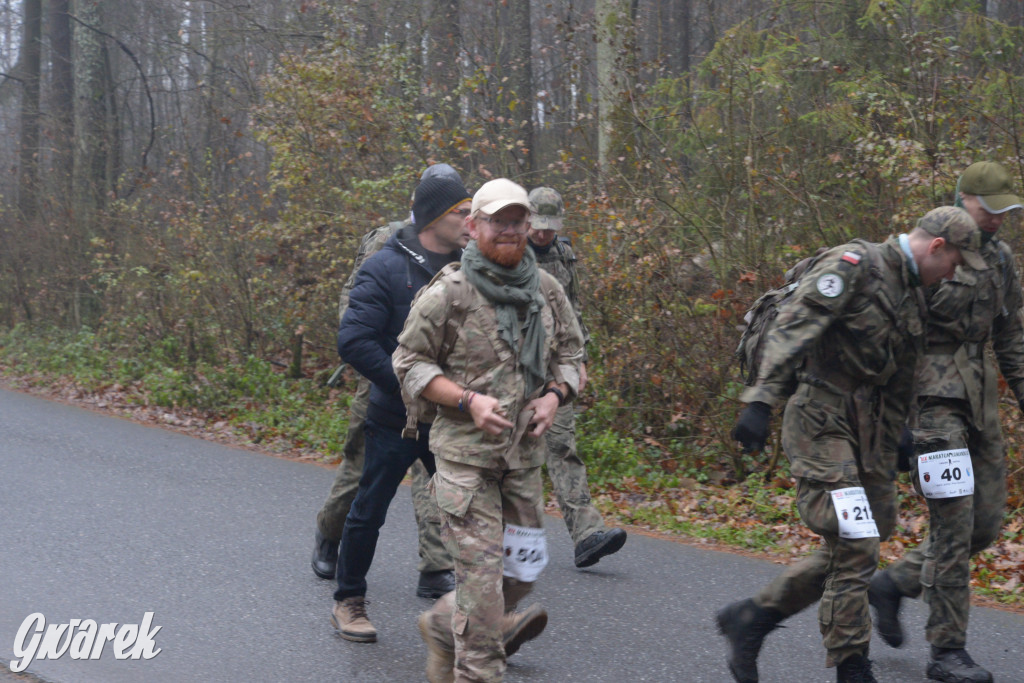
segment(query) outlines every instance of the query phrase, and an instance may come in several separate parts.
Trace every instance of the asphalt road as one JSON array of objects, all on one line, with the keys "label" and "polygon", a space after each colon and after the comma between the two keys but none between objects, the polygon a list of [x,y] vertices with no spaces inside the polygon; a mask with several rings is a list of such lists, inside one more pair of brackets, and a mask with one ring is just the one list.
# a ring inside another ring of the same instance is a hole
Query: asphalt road
[{"label": "asphalt road", "polygon": [[[337,637],[328,621],[333,583],[315,578],[309,567],[315,514],[332,480],[331,470],[216,444],[12,392],[0,391],[0,659],[4,665],[14,659],[17,630],[29,615],[40,612],[49,624],[69,623],[73,619],[139,624],[147,611],[153,612],[154,644],[162,650],[154,659],[117,660],[109,643],[99,660],[34,660],[27,671],[45,681],[119,682],[124,681],[271,681],[422,682],[425,652],[414,621],[430,602],[415,597],[415,529],[407,487],[395,498],[369,578],[370,615],[381,636],[376,644],[352,644]],[[776,564],[633,534],[622,551],[584,572],[573,568],[571,544],[560,519],[547,519],[552,559],[530,600],[542,601],[550,613],[549,629],[510,660],[507,682],[728,682],[724,644],[713,625],[713,612],[728,601],[750,595],[779,570]],[[761,659],[762,682],[805,683],[834,681],[834,672],[826,670],[814,610],[808,610],[768,637]],[[1024,615],[978,608],[972,611],[970,652],[1003,683],[1024,681]],[[889,683],[925,680],[924,612],[920,603],[911,601],[905,610],[910,642],[898,651],[876,641],[873,655],[879,680]],[[3,667],[0,679],[16,679]]]}]

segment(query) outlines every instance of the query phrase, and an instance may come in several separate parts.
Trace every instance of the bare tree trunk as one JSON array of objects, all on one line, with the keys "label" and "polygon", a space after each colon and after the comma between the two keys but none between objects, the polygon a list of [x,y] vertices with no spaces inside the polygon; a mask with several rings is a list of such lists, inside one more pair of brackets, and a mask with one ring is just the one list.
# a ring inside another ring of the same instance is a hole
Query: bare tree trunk
[{"label": "bare tree trunk", "polygon": [[596,46],[597,91],[598,111],[598,164],[602,172],[606,173],[609,169],[608,165],[614,133],[613,115],[618,106],[623,85],[620,79],[621,62],[619,52],[627,26],[632,6],[628,0],[596,0],[595,9],[597,41]]},{"label": "bare tree trunk", "polygon": [[691,41],[691,30],[692,10],[690,0],[673,0],[670,4],[670,13],[669,20],[672,32],[676,37],[676,44],[671,53],[670,66],[671,72],[680,76],[686,75],[690,71],[692,50]]},{"label": "bare tree trunk", "polygon": [[533,173],[535,166],[534,127],[535,100],[532,64],[531,4],[529,0],[519,0],[510,4],[511,18],[511,48],[510,82],[516,103],[513,109],[513,115],[520,119],[520,138],[525,149],[520,164],[521,172],[528,175]]},{"label": "bare tree trunk", "polygon": [[102,21],[97,3],[80,2],[76,9],[79,22],[74,28],[74,40],[78,56],[74,64],[76,89],[75,126],[75,143],[72,185],[74,215],[79,227],[79,234],[88,235],[95,230],[95,215],[103,206],[108,190],[112,188],[108,174],[113,170],[110,137],[112,98],[108,57],[103,35],[101,35]]},{"label": "bare tree trunk", "polygon": [[23,5],[24,16],[23,37],[19,62],[22,68],[23,90],[21,106],[21,124],[19,170],[19,207],[25,222],[31,221],[37,214],[38,208],[39,176],[38,172],[39,150],[41,47],[42,0],[24,0]]},{"label": "bare tree trunk", "polygon": [[66,220],[71,200],[71,182],[73,163],[73,113],[74,97],[73,86],[71,29],[68,15],[70,0],[49,0],[49,35],[51,48],[52,84],[51,144],[54,151],[47,174],[54,189],[54,203],[61,208],[62,220]]},{"label": "bare tree trunk", "polygon": [[429,0],[426,5],[429,14],[425,20],[427,35],[427,45],[424,57],[424,79],[429,85],[430,96],[428,105],[443,127],[450,129],[457,123],[459,114],[458,103],[454,96],[460,84],[461,76],[459,61],[462,48],[462,36],[460,20],[460,0]]}]

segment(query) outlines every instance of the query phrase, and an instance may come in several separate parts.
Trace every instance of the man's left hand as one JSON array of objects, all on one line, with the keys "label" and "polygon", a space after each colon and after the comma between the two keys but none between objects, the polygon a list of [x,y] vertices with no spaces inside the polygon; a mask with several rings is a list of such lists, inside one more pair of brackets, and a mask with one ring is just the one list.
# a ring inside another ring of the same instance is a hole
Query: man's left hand
[{"label": "man's left hand", "polygon": [[899,472],[909,472],[912,470],[915,453],[914,437],[910,429],[904,426],[901,433],[897,448],[897,468]]},{"label": "man's left hand", "polygon": [[529,402],[524,409],[526,411],[533,411],[533,417],[530,423],[529,435],[535,437],[539,437],[545,433],[553,423],[560,402],[557,395],[553,393],[548,393]]}]

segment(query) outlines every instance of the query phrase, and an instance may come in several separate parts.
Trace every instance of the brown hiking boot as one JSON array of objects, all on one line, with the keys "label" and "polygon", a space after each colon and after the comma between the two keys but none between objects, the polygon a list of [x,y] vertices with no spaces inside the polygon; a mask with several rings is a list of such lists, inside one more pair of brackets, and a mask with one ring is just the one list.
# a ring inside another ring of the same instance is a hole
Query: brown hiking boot
[{"label": "brown hiking boot", "polygon": [[522,644],[539,636],[546,626],[548,619],[547,611],[539,605],[535,604],[520,612],[512,611],[505,614],[502,619],[502,629],[503,641],[506,657],[510,657],[518,651]]},{"label": "brown hiking boot", "polygon": [[441,633],[437,633],[432,622],[433,614],[430,610],[421,614],[418,619],[418,626],[423,640],[427,648],[426,676],[429,683],[454,683],[455,654]]},{"label": "brown hiking boot", "polygon": [[340,601],[335,601],[334,606],[330,620],[332,624],[339,632],[342,638],[355,642],[377,642],[377,633],[367,616],[366,608],[367,602],[364,596],[353,596]]}]

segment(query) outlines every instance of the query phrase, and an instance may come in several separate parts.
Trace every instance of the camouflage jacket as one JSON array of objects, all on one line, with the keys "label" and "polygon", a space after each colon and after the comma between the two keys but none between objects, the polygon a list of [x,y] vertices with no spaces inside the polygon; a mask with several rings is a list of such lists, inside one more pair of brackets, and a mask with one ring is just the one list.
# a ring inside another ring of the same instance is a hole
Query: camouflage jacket
[{"label": "camouflage jacket", "polygon": [[931,287],[926,293],[930,314],[927,330],[928,354],[919,361],[916,379],[918,395],[965,399],[970,403],[975,420],[982,418],[988,406],[995,410],[996,392],[996,370],[984,356],[984,345],[991,338],[999,368],[1018,401],[1024,400],[1024,325],[1021,318],[1022,297],[1020,280],[1012,251],[1004,242],[993,240],[982,247],[981,253],[990,268],[981,272],[959,267],[953,279]]},{"label": "camouflage jacket", "polygon": [[[571,246],[563,240],[556,238],[547,249],[541,249],[531,244],[537,259],[538,266],[552,275],[562,286],[576,315],[578,324],[582,332],[585,346],[590,342],[590,334],[583,320],[580,299],[580,290],[576,267],[577,259]],[[588,359],[584,356],[584,363]]]},{"label": "camouflage jacket", "polygon": [[375,228],[363,236],[353,262],[353,266],[349,276],[342,288],[339,300],[338,314],[339,322],[343,317],[349,303],[349,295],[355,283],[356,277],[362,265],[368,257],[381,250],[390,238],[411,222],[407,220],[390,222],[386,225]]},{"label": "camouflage jacket", "polygon": [[858,240],[826,251],[803,276],[798,287],[780,310],[774,327],[767,335],[757,383],[742,393],[742,402],[760,401],[777,408],[786,398],[795,379],[848,395],[867,387],[879,389],[881,396],[878,428],[889,451],[895,447],[912,399],[914,367],[924,348],[925,310],[921,289],[911,285],[910,264],[896,237],[878,245]]},{"label": "camouflage jacket", "polygon": [[[517,426],[494,436],[477,428],[469,414],[448,406],[439,406],[430,434],[431,451],[440,458],[486,468],[515,469],[540,466],[545,460],[545,438],[534,438],[525,433],[533,413],[524,411],[526,404],[540,394],[540,388],[525,396],[525,380],[512,349],[498,335],[495,308],[466,279],[463,272],[451,264],[440,271],[431,284],[422,289],[414,302],[392,360],[411,415],[423,389],[438,375],[443,375],[461,386],[498,399],[502,410]],[[548,273],[541,271],[541,289],[547,303],[541,314],[546,333],[545,358],[548,370],[547,381],[565,382],[574,396],[579,387],[579,367],[582,360],[582,336],[571,307],[562,289]]]}]

